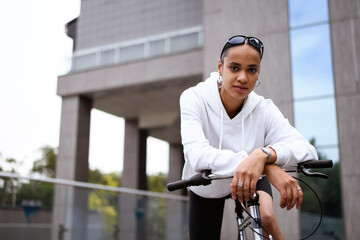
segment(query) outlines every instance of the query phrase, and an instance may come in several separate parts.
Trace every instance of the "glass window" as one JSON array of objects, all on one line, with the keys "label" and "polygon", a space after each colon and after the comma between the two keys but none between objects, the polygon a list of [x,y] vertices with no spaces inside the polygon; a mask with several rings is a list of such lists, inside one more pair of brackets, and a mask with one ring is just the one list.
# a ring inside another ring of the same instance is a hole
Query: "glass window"
[{"label": "glass window", "polygon": [[327,0],[294,0],[292,1],[288,1],[289,11],[289,21],[290,27],[294,27],[313,23],[327,21],[328,19],[328,7]]},{"label": "glass window", "polygon": [[80,56],[76,56],[73,61],[73,68],[76,70],[74,71],[83,70],[96,67],[96,53],[91,53],[93,54],[89,54]]},{"label": "glass window", "polygon": [[319,154],[319,158],[324,159],[329,159],[333,160],[334,163],[339,161],[339,149],[337,145],[335,146],[321,146],[317,147],[317,150]]},{"label": "glass window", "polygon": [[315,138],[317,146],[328,145],[337,145],[337,128],[336,115],[335,102],[334,98],[326,98],[324,99],[313,100],[305,101],[298,101],[294,102],[294,110],[295,126],[302,134],[308,141],[312,138]]},{"label": "glass window", "polygon": [[126,61],[137,60],[143,58],[144,58],[144,44],[136,44],[138,45],[134,45],[120,48],[120,61]]},{"label": "glass window", "polygon": [[194,48],[199,46],[199,33],[197,32],[193,33],[191,33],[183,35],[176,36],[171,38],[170,41],[170,52],[175,52],[189,49]]},{"label": "glass window", "polygon": [[331,48],[329,26],[328,24],[318,26],[294,30],[290,32],[292,69],[293,89],[293,95],[294,99],[330,95],[334,94]]},{"label": "glass window", "polygon": [[106,50],[101,52],[101,65],[105,65],[114,64],[115,62],[115,49],[110,49],[112,50]]},{"label": "glass window", "polygon": [[149,44],[149,55],[151,56],[155,56],[163,54],[165,54],[165,39],[161,39],[159,40],[151,41]]}]

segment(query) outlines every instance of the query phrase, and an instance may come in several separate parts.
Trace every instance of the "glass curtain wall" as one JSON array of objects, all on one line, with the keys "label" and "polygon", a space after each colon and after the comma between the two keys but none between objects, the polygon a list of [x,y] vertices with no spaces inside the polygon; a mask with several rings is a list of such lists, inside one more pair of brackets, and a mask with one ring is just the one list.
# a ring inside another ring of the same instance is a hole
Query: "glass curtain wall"
[{"label": "glass curtain wall", "polygon": [[[310,141],[316,146],[320,159],[332,159],[335,163],[339,163],[339,153],[333,76],[328,4],[327,0],[306,0],[298,1],[288,0],[291,56],[292,70],[292,77],[295,127]],[[309,239],[343,239],[343,225],[341,215],[341,199],[339,178],[338,171],[338,164],[335,164],[335,168],[327,174],[330,176],[329,180],[319,180],[313,184],[316,191],[322,195],[321,198],[324,205],[324,215],[326,215],[321,226],[315,238]],[[316,198],[306,191],[304,191],[305,198],[301,213],[301,232],[303,237],[307,236],[316,226],[319,220],[318,207]],[[332,201],[335,197],[337,201]],[[332,190],[324,190],[328,188]],[[307,201],[311,206],[306,203]]]}]

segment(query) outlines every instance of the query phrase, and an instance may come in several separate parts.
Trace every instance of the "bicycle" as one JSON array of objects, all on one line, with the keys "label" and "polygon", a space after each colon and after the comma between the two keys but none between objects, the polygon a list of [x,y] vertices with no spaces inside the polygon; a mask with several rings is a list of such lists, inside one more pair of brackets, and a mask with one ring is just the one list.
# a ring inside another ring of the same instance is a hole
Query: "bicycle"
[{"label": "bicycle", "polygon": [[[238,228],[238,240],[246,240],[247,238],[245,230],[248,226],[252,230],[254,239],[255,240],[273,239],[266,229],[261,224],[261,217],[259,207],[259,195],[256,193],[247,203],[248,210],[237,200],[235,200],[236,205],[235,206],[236,220]],[[211,170],[207,169],[188,179],[181,180],[167,184],[167,190],[172,191],[192,186],[209,185],[214,180],[227,179],[232,178],[232,176],[226,177],[220,177],[212,174]],[[316,168],[331,168],[333,164],[332,160],[311,160],[300,163],[296,166],[296,169],[287,171],[288,172],[295,172],[302,173],[309,177],[317,177],[326,179],[329,177],[323,173],[315,172],[310,172],[309,169]],[[300,240],[306,239],[313,235],[318,229],[321,224],[322,218],[322,205],[320,200],[315,191],[307,184],[299,179],[295,177],[294,178],[303,183],[314,193],[318,200],[320,208],[320,219],[318,224],[314,231],[306,237]],[[248,215],[244,218],[244,211]],[[268,237],[264,235],[265,231],[268,235]]]}]

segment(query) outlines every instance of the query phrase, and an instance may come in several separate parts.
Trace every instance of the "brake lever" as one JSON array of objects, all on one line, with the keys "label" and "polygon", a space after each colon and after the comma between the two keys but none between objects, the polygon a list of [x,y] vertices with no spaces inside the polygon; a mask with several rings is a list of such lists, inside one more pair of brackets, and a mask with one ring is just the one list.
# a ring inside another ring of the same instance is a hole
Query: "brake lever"
[{"label": "brake lever", "polygon": [[299,172],[303,172],[302,173],[309,177],[316,177],[326,179],[328,179],[328,176],[325,174],[318,172],[311,172],[301,164],[299,164],[297,168],[298,173]]}]

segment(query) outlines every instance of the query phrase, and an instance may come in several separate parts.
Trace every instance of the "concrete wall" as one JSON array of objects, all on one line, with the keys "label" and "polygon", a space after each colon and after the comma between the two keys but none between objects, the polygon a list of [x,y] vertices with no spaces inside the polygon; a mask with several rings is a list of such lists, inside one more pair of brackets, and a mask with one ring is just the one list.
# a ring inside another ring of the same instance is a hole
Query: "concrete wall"
[{"label": "concrete wall", "polygon": [[51,209],[41,209],[35,214],[30,215],[28,220],[25,216],[23,209],[19,207],[15,208],[0,208],[0,239],[14,240],[29,239],[31,235],[31,239],[44,240],[50,239],[51,233],[51,225],[52,213]]},{"label": "concrete wall", "polygon": [[357,239],[360,234],[360,229],[358,225],[360,213],[360,201],[357,199],[360,194],[360,187],[359,183],[360,179],[360,150],[359,146],[360,140],[360,127],[359,123],[360,115],[360,0],[351,0],[343,1],[329,0],[330,21],[333,61],[333,66],[335,86],[337,116],[340,153],[340,170],[342,193],[343,211],[346,239]]},{"label": "concrete wall", "polygon": [[81,2],[81,15],[78,22],[77,50],[79,50],[109,44],[121,41],[130,40],[177,30],[202,25],[202,19],[201,11],[202,7],[202,0],[150,0],[115,1],[103,0],[87,0]]}]

